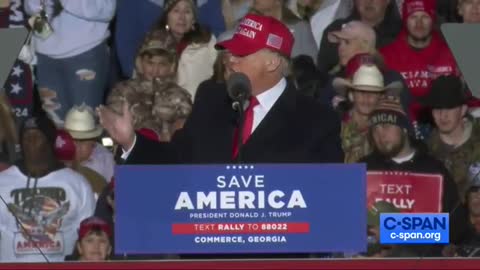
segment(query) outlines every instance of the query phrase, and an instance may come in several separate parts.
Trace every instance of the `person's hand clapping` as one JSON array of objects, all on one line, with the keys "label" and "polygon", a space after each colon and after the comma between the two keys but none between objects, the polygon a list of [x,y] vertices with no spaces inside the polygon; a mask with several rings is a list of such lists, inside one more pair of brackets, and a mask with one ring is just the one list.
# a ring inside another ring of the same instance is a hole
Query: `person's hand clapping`
[{"label": "person's hand clapping", "polygon": [[122,146],[124,150],[128,150],[132,147],[134,142],[135,134],[133,126],[132,116],[131,112],[129,108],[129,104],[125,101],[122,108],[122,115],[115,112],[109,108],[102,105],[97,108],[97,112],[99,117],[100,123],[108,133],[114,141]]}]

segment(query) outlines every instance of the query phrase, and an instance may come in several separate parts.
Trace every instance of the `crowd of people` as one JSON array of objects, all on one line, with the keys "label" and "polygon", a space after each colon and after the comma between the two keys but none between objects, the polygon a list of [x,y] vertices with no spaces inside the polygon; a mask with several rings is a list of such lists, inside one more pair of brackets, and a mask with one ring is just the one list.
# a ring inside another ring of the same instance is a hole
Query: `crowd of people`
[{"label": "crowd of people", "polygon": [[[402,211],[396,203],[380,201],[367,208],[369,233],[374,239],[364,257],[475,256],[480,243],[480,144],[479,101],[471,93],[451,52],[438,27],[444,22],[480,23],[480,0],[288,0],[0,0],[0,28],[26,26],[31,33],[3,88],[0,102],[0,262],[93,261],[123,259],[166,258],[162,256],[114,255],[114,225],[115,221],[114,168],[116,164],[227,163],[234,161],[253,163],[366,163],[368,171],[396,172],[441,175],[440,211],[450,214],[450,246],[397,246],[379,245],[379,213]],[[244,122],[238,123],[225,87],[230,75],[239,71],[250,80],[252,95],[245,107]],[[244,138],[240,156],[237,137]]]}]

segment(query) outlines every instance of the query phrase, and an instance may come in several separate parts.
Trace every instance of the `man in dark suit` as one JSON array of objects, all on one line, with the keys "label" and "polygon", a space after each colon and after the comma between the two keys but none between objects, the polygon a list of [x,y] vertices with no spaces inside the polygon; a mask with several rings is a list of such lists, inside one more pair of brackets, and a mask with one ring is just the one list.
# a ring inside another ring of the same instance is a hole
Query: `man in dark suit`
[{"label": "man in dark suit", "polygon": [[247,15],[240,23],[232,39],[217,44],[217,49],[226,49],[231,55],[227,67],[236,72],[242,72],[249,78],[252,88],[252,95],[244,114],[243,134],[244,146],[239,160],[236,144],[237,116],[232,107],[232,101],[223,87],[204,89],[205,85],[201,86],[197,94],[193,110],[183,129],[177,132],[170,143],[153,142],[134,132],[131,122],[131,114],[126,103],[121,116],[104,107],[98,109],[101,123],[110,134],[124,149],[123,158],[130,164],[195,163],[228,163],[234,161],[250,163],[302,163],[325,162],[333,163],[344,161],[340,141],[340,121],[333,111],[314,102],[311,98],[301,95],[285,78],[289,68],[288,64],[294,41],[292,34],[286,26],[274,18],[256,15]]}]

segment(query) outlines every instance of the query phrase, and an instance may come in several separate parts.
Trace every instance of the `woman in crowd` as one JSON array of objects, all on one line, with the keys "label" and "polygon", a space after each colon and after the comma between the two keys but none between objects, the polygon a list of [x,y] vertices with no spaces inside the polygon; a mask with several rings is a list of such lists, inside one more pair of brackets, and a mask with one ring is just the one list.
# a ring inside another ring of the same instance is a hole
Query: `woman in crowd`
[{"label": "woman in crowd", "polygon": [[211,77],[213,73],[213,66],[216,59],[217,53],[214,47],[216,39],[210,32],[198,23],[198,12],[193,0],[167,0],[164,6],[164,12],[152,31],[151,35],[157,35],[163,38],[166,36],[163,32],[173,37],[175,42],[178,57],[177,78],[177,84],[185,89],[194,97],[198,86],[201,82]]},{"label": "woman in crowd", "polygon": [[31,20],[34,35],[32,40],[37,54],[38,60],[36,73],[39,92],[45,109],[57,126],[63,126],[66,114],[71,107],[85,103],[93,108],[101,104],[104,96],[109,70],[109,49],[107,40],[110,35],[109,24],[114,16],[117,0],[79,0],[75,1],[39,0],[25,0],[25,9],[28,14],[33,16]]}]

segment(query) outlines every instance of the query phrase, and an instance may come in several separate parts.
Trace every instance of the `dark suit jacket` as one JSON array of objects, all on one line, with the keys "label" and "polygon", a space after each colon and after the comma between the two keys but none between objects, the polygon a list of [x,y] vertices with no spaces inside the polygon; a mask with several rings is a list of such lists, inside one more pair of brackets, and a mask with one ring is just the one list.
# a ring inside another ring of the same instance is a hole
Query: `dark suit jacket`
[{"label": "dark suit jacket", "polygon": [[[340,140],[340,122],[338,116],[328,107],[318,104],[314,100],[299,93],[290,83],[285,90],[259,125],[254,131],[244,146],[242,152],[242,162],[249,163],[310,163],[325,162],[332,163],[343,162],[343,153]],[[184,128],[176,133],[170,143],[160,143],[149,140],[138,134],[136,143],[126,162],[130,164],[158,164],[185,163],[189,164],[226,163],[232,162],[233,137],[236,126],[237,117],[223,84],[218,84],[212,81],[206,81],[199,86],[192,113],[186,122]]]}]

